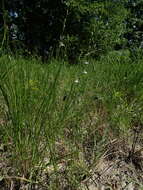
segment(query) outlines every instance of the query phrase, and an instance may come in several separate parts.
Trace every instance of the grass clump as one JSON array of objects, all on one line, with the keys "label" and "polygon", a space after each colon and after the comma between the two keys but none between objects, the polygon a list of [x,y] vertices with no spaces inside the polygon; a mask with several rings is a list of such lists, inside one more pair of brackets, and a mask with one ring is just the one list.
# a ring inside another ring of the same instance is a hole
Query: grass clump
[{"label": "grass clump", "polygon": [[[142,88],[143,82],[142,78],[143,66],[142,61],[138,64],[130,63],[129,58],[125,63],[125,57],[118,59],[112,55],[112,59],[104,58],[97,62],[90,60],[90,62],[84,62],[74,66],[70,66],[66,63],[53,60],[48,64],[41,64],[33,58],[26,60],[22,58],[15,58],[6,56],[2,56],[0,60],[0,117],[1,133],[0,137],[1,147],[1,154],[3,158],[3,163],[8,163],[10,166],[10,170],[7,169],[7,164],[5,164],[0,174],[1,180],[6,188],[10,188],[13,183],[13,189],[17,186],[24,189],[27,184],[29,189],[42,189],[78,189],[82,188],[84,180],[91,177],[91,171],[96,165],[106,150],[106,144],[117,138],[130,141],[131,131],[136,122],[142,126]],[[140,139],[143,137],[140,131]]]}]

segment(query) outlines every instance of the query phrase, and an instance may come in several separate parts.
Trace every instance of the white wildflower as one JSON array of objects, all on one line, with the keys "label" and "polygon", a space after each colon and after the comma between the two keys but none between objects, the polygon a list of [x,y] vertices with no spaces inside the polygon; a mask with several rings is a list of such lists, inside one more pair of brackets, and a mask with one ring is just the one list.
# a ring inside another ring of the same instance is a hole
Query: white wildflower
[{"label": "white wildflower", "polygon": [[79,80],[77,79],[73,82],[78,83],[79,83]]},{"label": "white wildflower", "polygon": [[86,72],[84,69],[83,74],[87,74],[87,70]]},{"label": "white wildflower", "polygon": [[87,61],[85,61],[84,64],[88,65],[90,63]]},{"label": "white wildflower", "polygon": [[62,42],[60,42],[59,47],[65,47],[65,44]]},{"label": "white wildflower", "polygon": [[10,55],[8,56],[10,61],[12,60],[11,56]]}]

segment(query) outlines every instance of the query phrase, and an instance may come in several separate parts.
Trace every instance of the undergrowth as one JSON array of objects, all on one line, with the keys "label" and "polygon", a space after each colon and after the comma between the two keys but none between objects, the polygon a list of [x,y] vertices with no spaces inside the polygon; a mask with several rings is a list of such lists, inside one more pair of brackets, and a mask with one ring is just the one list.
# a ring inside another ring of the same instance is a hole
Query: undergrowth
[{"label": "undergrowth", "polygon": [[[99,61],[91,60],[87,61],[83,60],[77,65],[69,65],[65,62],[53,60],[46,64],[42,64],[37,60],[33,58],[27,60],[21,57],[17,58],[5,55],[0,58],[0,150],[2,157],[3,166],[0,172],[0,182],[5,188],[10,189],[23,188],[27,185],[29,189],[57,189],[61,190],[66,189],[81,189],[82,181],[90,176],[90,171],[96,164],[104,153],[107,143],[115,138],[124,139],[131,144],[133,143],[130,138],[132,130],[136,125],[142,126],[143,118],[143,108],[142,104],[143,100],[143,64],[142,60],[132,62],[129,58],[112,56],[104,57]],[[140,129],[139,138],[142,139],[141,127]]]}]

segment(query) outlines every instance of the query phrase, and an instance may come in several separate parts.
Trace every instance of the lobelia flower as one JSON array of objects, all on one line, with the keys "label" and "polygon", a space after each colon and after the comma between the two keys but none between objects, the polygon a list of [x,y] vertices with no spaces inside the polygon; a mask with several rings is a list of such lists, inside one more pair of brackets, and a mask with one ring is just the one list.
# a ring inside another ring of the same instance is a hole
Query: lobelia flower
[{"label": "lobelia flower", "polygon": [[84,69],[83,74],[87,74],[87,70],[86,72]]},{"label": "lobelia flower", "polygon": [[87,61],[85,61],[84,64],[88,65],[90,63]]},{"label": "lobelia flower", "polygon": [[78,83],[79,83],[79,80],[77,79],[73,82]]},{"label": "lobelia flower", "polygon": [[62,42],[60,42],[59,47],[65,47],[65,44]]}]

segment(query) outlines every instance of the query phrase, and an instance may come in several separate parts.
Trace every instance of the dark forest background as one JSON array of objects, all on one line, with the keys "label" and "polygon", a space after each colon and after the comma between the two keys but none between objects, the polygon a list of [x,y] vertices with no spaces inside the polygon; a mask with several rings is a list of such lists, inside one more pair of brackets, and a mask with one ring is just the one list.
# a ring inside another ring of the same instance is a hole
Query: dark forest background
[{"label": "dark forest background", "polygon": [[98,58],[102,55],[114,50],[120,50],[129,49],[131,55],[142,51],[143,45],[143,0],[29,0],[1,0],[0,7],[0,33],[1,49],[7,49],[13,52],[21,51],[25,55],[34,54],[41,56],[42,60],[46,60],[50,57],[56,57],[68,60],[69,62],[74,63],[78,58],[91,56],[90,57]]}]

